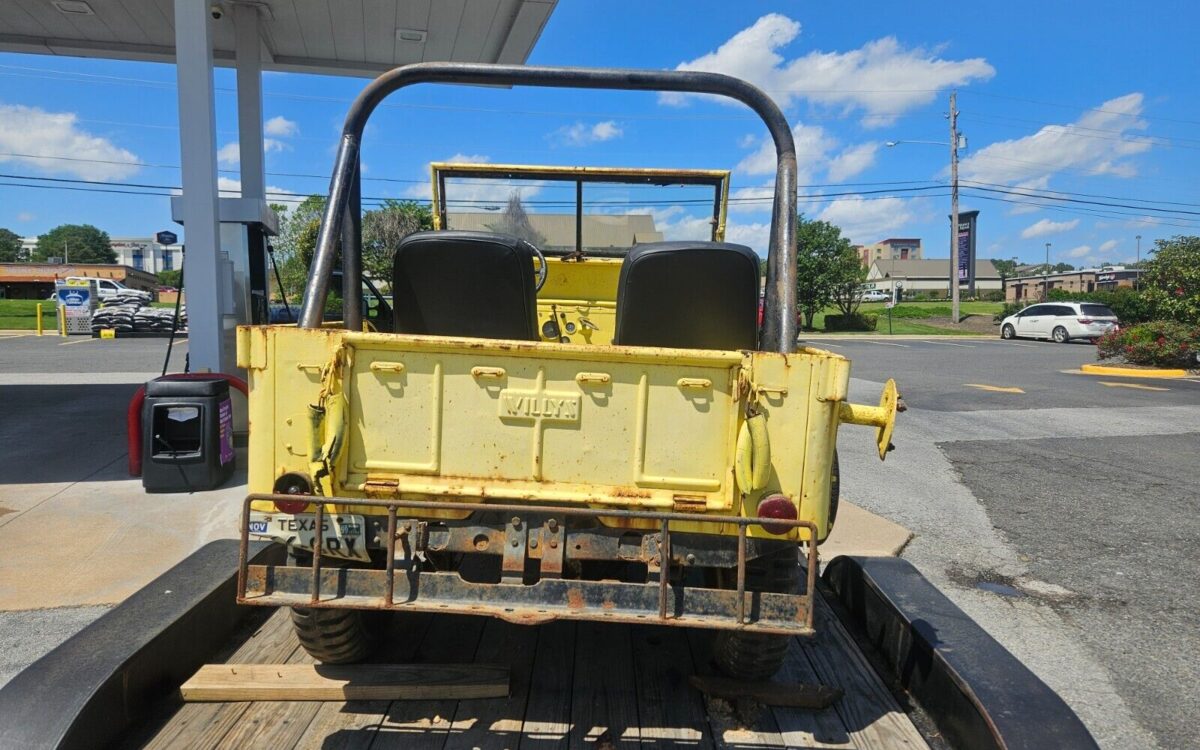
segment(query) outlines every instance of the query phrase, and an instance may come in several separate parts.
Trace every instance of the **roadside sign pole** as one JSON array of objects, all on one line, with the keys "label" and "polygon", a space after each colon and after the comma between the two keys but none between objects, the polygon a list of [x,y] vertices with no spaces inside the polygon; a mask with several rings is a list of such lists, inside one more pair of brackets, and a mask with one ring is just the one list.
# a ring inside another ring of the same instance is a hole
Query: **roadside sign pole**
[{"label": "roadside sign pole", "polygon": [[37,336],[43,336],[43,325],[42,316],[43,306],[41,302],[36,305],[36,328]]}]

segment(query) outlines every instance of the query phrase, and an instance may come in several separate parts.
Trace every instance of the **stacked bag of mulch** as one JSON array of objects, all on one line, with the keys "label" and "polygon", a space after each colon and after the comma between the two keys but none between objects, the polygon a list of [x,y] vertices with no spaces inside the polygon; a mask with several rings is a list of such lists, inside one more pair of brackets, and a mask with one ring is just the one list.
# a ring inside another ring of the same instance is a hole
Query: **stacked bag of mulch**
[{"label": "stacked bag of mulch", "polygon": [[139,308],[149,306],[152,300],[152,295],[147,292],[130,289],[124,289],[113,294],[106,298],[104,302],[105,306],[135,305]]},{"label": "stacked bag of mulch", "polygon": [[97,310],[92,316],[91,327],[93,333],[107,328],[114,329],[119,334],[134,331],[134,317],[139,308],[138,304],[113,304],[109,302]]},{"label": "stacked bag of mulch", "polygon": [[[169,333],[172,329],[174,317],[174,308],[158,308],[144,307],[136,311],[133,317],[133,330],[137,332],[146,332]],[[181,305],[180,316],[180,330],[186,327],[186,312]]]}]

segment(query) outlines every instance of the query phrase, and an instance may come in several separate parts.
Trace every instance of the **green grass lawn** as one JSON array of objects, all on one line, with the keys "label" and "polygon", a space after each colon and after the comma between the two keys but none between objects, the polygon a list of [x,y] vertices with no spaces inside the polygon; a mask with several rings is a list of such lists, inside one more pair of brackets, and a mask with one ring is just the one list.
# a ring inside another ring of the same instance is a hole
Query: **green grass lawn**
[{"label": "green grass lawn", "polygon": [[[932,325],[924,321],[930,318],[950,319],[951,313],[951,302],[935,300],[904,302],[893,308],[891,334],[941,335],[979,335],[978,331],[954,329],[938,325]],[[876,331],[843,331],[837,333],[862,334],[885,334],[889,332],[887,320],[888,314],[884,303],[862,303],[860,312],[878,315]],[[990,317],[1003,308],[1003,302],[964,301],[960,303],[960,314],[964,316],[975,315]],[[836,308],[829,308],[815,316],[814,325],[817,331],[824,331],[824,318],[826,314],[840,314]]]},{"label": "green grass lawn", "polygon": [[0,330],[32,330],[36,329],[37,304],[42,304],[42,320],[44,329],[51,331],[55,330],[56,322],[55,305],[53,301],[45,300],[16,300],[0,299]]}]

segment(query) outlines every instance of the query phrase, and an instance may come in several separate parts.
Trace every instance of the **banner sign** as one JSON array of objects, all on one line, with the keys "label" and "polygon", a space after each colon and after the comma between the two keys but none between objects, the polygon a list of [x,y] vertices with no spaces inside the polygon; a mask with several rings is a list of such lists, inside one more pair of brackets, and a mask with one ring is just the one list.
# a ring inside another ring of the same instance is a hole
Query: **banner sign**
[{"label": "banner sign", "polygon": [[976,235],[977,210],[958,213],[959,221],[956,234],[956,266],[959,285],[965,284],[973,291],[975,284]]}]

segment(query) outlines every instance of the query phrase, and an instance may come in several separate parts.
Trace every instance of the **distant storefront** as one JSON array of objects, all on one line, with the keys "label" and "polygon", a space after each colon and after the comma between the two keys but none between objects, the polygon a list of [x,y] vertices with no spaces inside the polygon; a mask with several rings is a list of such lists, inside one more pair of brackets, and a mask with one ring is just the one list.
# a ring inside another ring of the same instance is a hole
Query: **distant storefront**
[{"label": "distant storefront", "polygon": [[118,264],[60,264],[38,263],[0,263],[0,298],[17,299],[46,299],[52,295],[56,280],[73,276],[112,279],[128,287],[153,293],[159,286],[157,278],[153,273]]},{"label": "distant storefront", "polygon": [[1098,269],[1089,269],[1045,275],[1031,275],[1016,277],[1008,280],[1006,286],[1006,301],[1011,303],[1020,302],[1036,302],[1045,298],[1047,284],[1050,290],[1061,290],[1068,293],[1085,293],[1127,287],[1134,287],[1141,270],[1121,267],[1110,267]]}]

